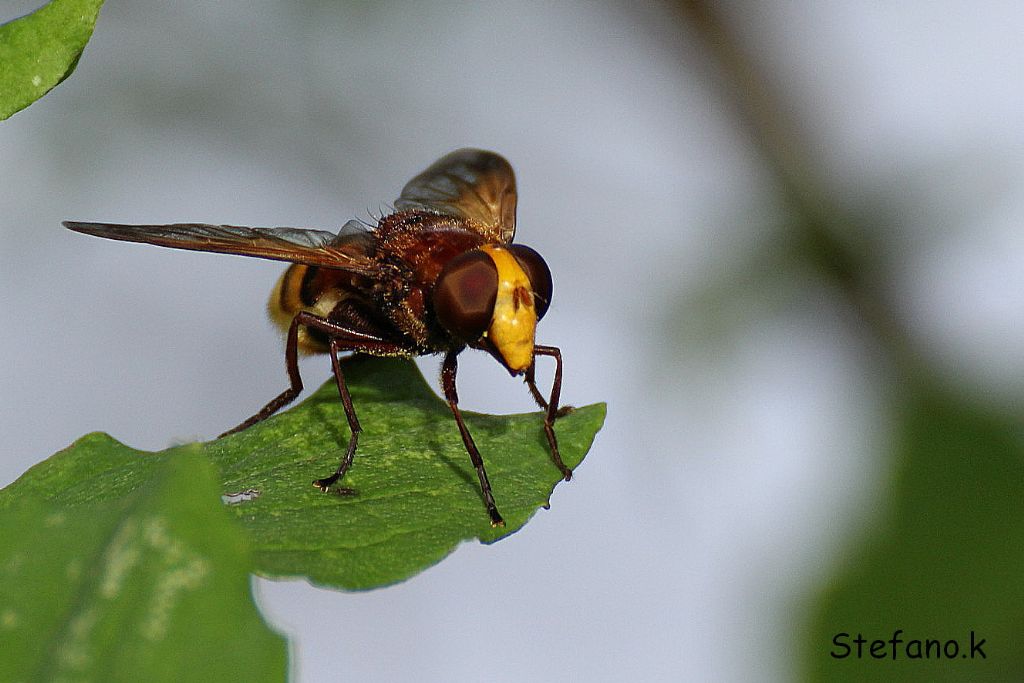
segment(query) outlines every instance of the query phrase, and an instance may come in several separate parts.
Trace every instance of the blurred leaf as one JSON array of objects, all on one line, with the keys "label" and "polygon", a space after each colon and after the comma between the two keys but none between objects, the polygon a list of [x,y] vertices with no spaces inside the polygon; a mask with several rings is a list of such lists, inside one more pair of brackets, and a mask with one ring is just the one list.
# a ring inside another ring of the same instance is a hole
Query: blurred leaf
[{"label": "blurred leaf", "polygon": [[737,342],[744,329],[791,306],[794,300],[806,295],[808,282],[812,282],[806,268],[781,246],[767,245],[749,254],[737,263],[722,264],[695,286],[682,287],[667,312],[664,325],[666,338],[673,342],[662,347],[667,359],[678,356],[679,349],[707,350],[716,353],[722,346]]},{"label": "blurred leaf", "polygon": [[[866,543],[825,591],[807,638],[802,641],[812,681],[1020,681],[1024,676],[1024,517],[1024,433],[1020,421],[1008,421],[939,389],[917,386],[908,392],[895,449],[896,469],[891,507]],[[898,628],[903,641],[932,639],[960,641],[955,658],[908,659],[904,642],[893,661],[889,643],[879,649],[887,659],[871,658],[870,640],[890,640]],[[845,631],[851,656],[834,659],[829,652],[846,653],[832,639]],[[970,655],[971,631],[987,658]],[[858,632],[866,639],[861,660],[856,658]]]},{"label": "blurred leaf", "polygon": [[[363,430],[353,467],[341,483],[357,490],[357,495],[325,495],[310,485],[313,479],[332,473],[348,440],[347,425],[333,380],[324,385],[304,403],[245,431],[201,446],[202,452],[220,467],[224,493],[258,491],[258,496],[244,495],[229,508],[251,533],[258,573],[274,577],[304,577],[331,588],[366,589],[401,581],[438,562],[464,540],[495,541],[520,529],[539,507],[544,506],[561,475],[550,459],[541,413],[507,416],[463,414],[485,461],[499,509],[508,526],[491,529],[474,471],[447,405],[434,395],[412,362],[398,359],[355,358],[344,361],[345,373]],[[71,506],[123,495],[143,484],[157,464],[178,449],[146,454],[123,445],[103,434],[92,434],[31,470],[0,494],[0,508],[18,496],[37,496]],[[603,422],[606,406],[599,404],[575,410],[556,423],[564,463],[574,468],[581,462]]]},{"label": "blurred leaf", "polygon": [[103,0],[54,0],[35,12],[0,26],[0,121],[7,118],[39,99],[71,74],[92,33]]},{"label": "blurred leaf", "polygon": [[288,675],[286,642],[263,623],[252,600],[250,581],[251,562],[243,531],[228,516],[219,502],[214,468],[195,453],[179,452],[177,457],[164,459],[152,470],[148,481],[129,496],[68,508],[60,500],[18,499],[0,513],[0,680],[182,681],[187,680],[235,680],[243,671],[245,681],[281,681]]},{"label": "blurred leaf", "polygon": [[[664,327],[666,337],[675,343],[664,345],[667,362],[676,357],[680,348],[718,354],[722,347],[737,343],[754,325],[762,325],[765,319],[821,298],[823,292],[836,291],[837,281],[843,279],[832,264],[843,263],[843,258],[828,251],[827,240],[816,241],[811,238],[816,232],[807,229],[805,220],[798,216],[784,214],[765,224],[762,233],[751,237],[703,267],[705,272],[688,273],[691,280],[680,288],[667,312]],[[723,223],[719,232],[735,232],[735,226]]]}]

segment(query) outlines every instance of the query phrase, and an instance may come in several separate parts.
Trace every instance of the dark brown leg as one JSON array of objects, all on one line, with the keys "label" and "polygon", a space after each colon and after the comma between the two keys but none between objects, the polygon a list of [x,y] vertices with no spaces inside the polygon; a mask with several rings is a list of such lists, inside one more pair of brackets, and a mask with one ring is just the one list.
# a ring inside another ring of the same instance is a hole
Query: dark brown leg
[{"label": "dark brown leg", "polygon": [[[548,402],[537,388],[535,378],[536,365],[533,362],[526,371],[525,376],[525,380],[533,398],[542,410],[548,411]],[[561,418],[575,410],[573,406],[563,405],[559,405],[555,414],[555,419]],[[549,349],[554,347],[545,347]]]},{"label": "dark brown leg", "polygon": [[392,355],[404,353],[403,348],[372,336],[351,330],[344,326],[307,312],[300,312],[293,320],[288,333],[286,345],[286,366],[291,386],[270,402],[256,414],[238,426],[220,436],[224,436],[243,430],[269,417],[293,401],[303,388],[297,362],[297,338],[299,326],[320,330],[330,337],[330,350],[335,378],[351,433],[348,447],[337,469],[331,476],[314,481],[313,485],[326,492],[347,470],[352,462],[361,430],[341,368],[338,354],[345,351],[359,351]]},{"label": "dark brown leg", "polygon": [[548,407],[548,402],[539,391],[536,385],[535,376],[535,372],[536,364],[534,360],[525,372],[525,381],[530,391],[533,398],[542,410],[547,411]]},{"label": "dark brown leg", "polygon": [[290,387],[268,403],[254,415],[235,427],[221,434],[218,438],[239,432],[269,417],[294,400],[302,390],[303,386],[297,362],[297,343],[298,329],[302,322],[301,318],[305,314],[301,313],[293,319],[287,335],[285,356],[286,367],[290,382]]},{"label": "dark brown leg", "polygon": [[561,458],[556,437],[553,426],[555,419],[563,414],[559,409],[559,403],[562,374],[562,361],[560,351],[557,347],[535,345],[534,350],[535,357],[539,355],[551,356],[556,360],[556,367],[550,397],[546,402],[536,386],[535,377],[535,362],[531,364],[526,373],[526,382],[534,398],[541,407],[546,410],[544,425],[545,432],[551,451],[553,461],[563,474],[564,480],[570,481],[573,473],[563,462]]},{"label": "dark brown leg", "polygon": [[458,407],[458,399],[456,387],[457,363],[457,355],[460,351],[449,351],[445,357],[442,368],[442,383],[445,396],[457,423],[466,449],[476,470],[484,499],[493,527],[506,525],[497,509],[482,458],[464,422]]},{"label": "dark brown leg", "polygon": [[313,481],[313,485],[326,493],[330,487],[343,476],[353,461],[359,434],[362,430],[353,407],[350,394],[342,372],[338,355],[343,350],[342,343],[339,339],[331,339],[330,346],[332,365],[339,393],[350,429],[350,439],[347,450],[338,467],[331,476]]}]

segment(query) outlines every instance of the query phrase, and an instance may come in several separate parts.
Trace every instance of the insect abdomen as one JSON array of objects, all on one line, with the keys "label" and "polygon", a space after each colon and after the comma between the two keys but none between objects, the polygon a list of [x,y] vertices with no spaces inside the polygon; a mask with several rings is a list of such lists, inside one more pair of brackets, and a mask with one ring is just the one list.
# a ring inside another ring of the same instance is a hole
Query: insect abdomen
[{"label": "insect abdomen", "polygon": [[[300,264],[292,264],[284,272],[278,280],[268,301],[268,313],[273,322],[286,334],[295,316],[302,311],[320,313],[318,303],[320,292],[313,292],[310,286],[318,271],[317,267]],[[327,340],[320,335],[313,335],[303,327],[298,330],[298,346],[300,351],[306,353],[324,353],[328,351]]]}]

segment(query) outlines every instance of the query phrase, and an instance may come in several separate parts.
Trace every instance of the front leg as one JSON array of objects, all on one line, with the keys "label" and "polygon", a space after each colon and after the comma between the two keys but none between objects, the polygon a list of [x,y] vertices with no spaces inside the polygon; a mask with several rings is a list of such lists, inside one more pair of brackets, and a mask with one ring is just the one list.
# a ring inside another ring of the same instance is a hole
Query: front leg
[{"label": "front leg", "polygon": [[485,504],[491,519],[491,527],[505,526],[505,522],[498,512],[482,458],[464,422],[458,407],[458,397],[456,387],[457,363],[457,355],[461,350],[447,352],[442,367],[442,383],[445,396],[459,428],[466,449],[477,472]]},{"label": "front leg", "polygon": [[553,357],[556,363],[556,367],[549,399],[545,401],[542,395],[536,387],[535,376],[535,359],[526,372],[526,382],[535,400],[546,411],[545,415],[544,428],[551,452],[553,461],[563,474],[564,480],[571,481],[572,471],[563,462],[561,458],[556,437],[553,426],[556,419],[571,411],[571,407],[560,410],[559,403],[562,375],[562,359],[558,347],[534,345],[534,355],[544,355]]},{"label": "front leg", "polygon": [[[543,412],[548,410],[549,404],[537,387],[535,376],[536,366],[533,362],[526,371],[525,376],[525,381],[530,391],[531,395]],[[561,418],[573,412],[575,408],[569,405],[560,405],[555,413],[555,419]],[[560,355],[558,359],[560,362]]]}]

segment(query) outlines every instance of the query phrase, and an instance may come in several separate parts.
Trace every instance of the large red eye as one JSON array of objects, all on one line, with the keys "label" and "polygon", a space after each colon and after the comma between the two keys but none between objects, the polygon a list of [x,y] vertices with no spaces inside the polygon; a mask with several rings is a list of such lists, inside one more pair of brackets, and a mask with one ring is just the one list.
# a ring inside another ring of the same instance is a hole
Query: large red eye
[{"label": "large red eye", "polygon": [[482,251],[474,250],[459,255],[446,264],[439,277],[432,293],[432,303],[439,322],[450,333],[460,341],[473,342],[479,339],[488,328],[492,320],[498,285],[497,270],[492,259]]},{"label": "large red eye", "polygon": [[535,308],[538,320],[544,316],[550,304],[553,284],[550,271],[545,261],[536,251],[529,247],[521,245],[508,245],[509,249],[522,267],[531,283],[533,291]]}]

